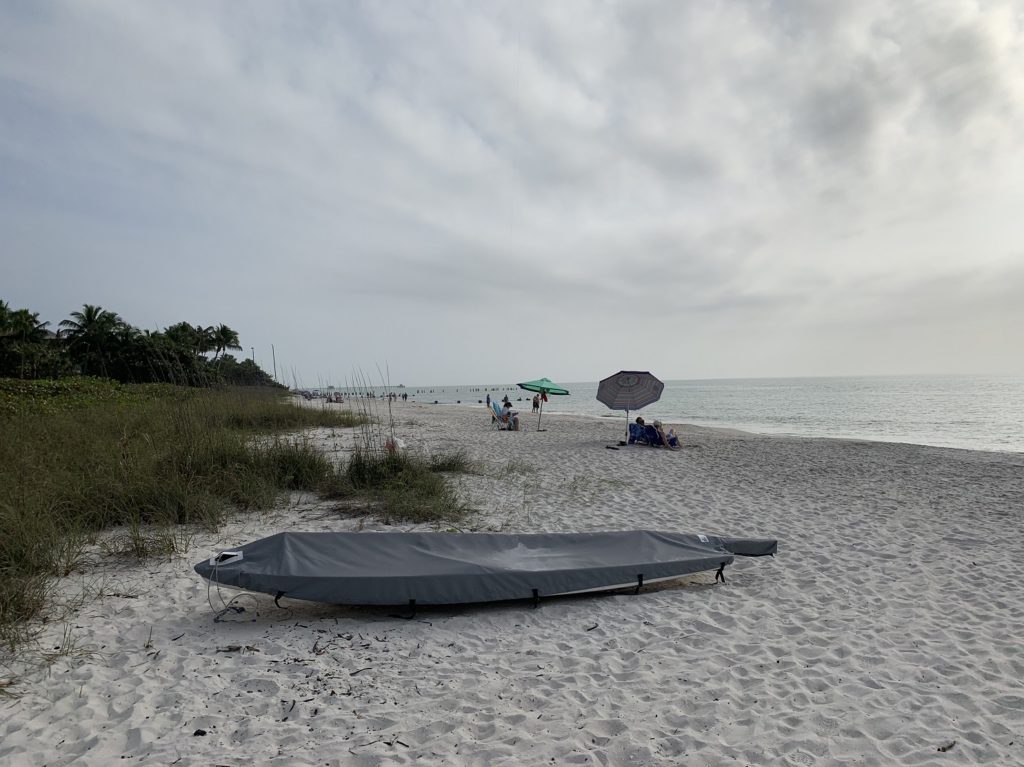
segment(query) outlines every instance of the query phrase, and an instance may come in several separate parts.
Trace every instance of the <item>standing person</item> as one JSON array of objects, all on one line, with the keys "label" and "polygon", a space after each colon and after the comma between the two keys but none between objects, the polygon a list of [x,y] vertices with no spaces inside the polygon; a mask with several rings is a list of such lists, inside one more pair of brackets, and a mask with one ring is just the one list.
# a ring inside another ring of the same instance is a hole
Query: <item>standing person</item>
[{"label": "standing person", "polygon": [[503,405],[508,406],[510,405],[510,401],[507,394],[505,395],[504,395],[502,400],[503,404]]},{"label": "standing person", "polygon": [[532,412],[537,413],[539,410],[539,403],[540,401],[539,394],[535,394],[532,400]]},{"label": "standing person", "polygon": [[491,398],[489,393],[487,393],[486,398],[486,404],[489,408],[491,404]]}]

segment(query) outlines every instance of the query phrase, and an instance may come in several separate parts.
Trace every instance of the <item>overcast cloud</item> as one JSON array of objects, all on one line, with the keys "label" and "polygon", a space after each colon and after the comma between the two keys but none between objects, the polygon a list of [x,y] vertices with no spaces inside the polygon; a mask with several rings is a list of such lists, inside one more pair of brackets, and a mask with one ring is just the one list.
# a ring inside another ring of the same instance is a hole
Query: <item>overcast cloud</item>
[{"label": "overcast cloud", "polygon": [[180,322],[230,324],[268,370],[273,343],[279,367],[310,385],[388,366],[393,384],[498,383],[545,376],[564,381],[595,380],[623,367],[649,368],[664,378],[948,372],[1024,373],[1024,5],[973,1],[544,2],[30,2],[0,5],[0,297],[56,323],[84,303],[97,303],[143,328]]}]

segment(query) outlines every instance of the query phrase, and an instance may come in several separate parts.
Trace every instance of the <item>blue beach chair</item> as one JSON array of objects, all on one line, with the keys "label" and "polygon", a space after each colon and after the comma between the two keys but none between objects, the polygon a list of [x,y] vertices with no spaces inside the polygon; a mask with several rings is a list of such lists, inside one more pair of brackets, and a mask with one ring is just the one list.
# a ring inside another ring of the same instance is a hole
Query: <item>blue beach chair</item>
[{"label": "blue beach chair", "polygon": [[635,423],[629,423],[628,428],[628,444],[647,444],[647,440],[645,434],[645,426]]},{"label": "blue beach chair", "polygon": [[508,415],[506,415],[496,402],[491,402],[492,416],[492,423],[494,427],[500,430],[512,430],[513,426]]}]

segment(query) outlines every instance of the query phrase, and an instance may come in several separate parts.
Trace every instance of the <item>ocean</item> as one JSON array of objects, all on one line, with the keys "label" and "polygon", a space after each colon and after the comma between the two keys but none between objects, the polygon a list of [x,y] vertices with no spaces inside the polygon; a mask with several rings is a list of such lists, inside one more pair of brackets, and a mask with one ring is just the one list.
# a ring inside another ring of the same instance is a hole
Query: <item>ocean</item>
[{"label": "ocean", "polygon": [[[761,433],[898,442],[979,450],[1024,452],[1024,378],[991,376],[907,376],[690,380],[666,381],[661,400],[630,416],[642,415],[648,420],[732,428]],[[499,400],[506,394],[528,414],[531,395],[512,384],[469,385],[394,388],[416,401],[442,404],[477,403],[488,393]],[[544,413],[575,413],[625,422],[625,413],[610,410],[596,400],[597,382],[556,382],[571,391],[569,396],[551,396]]]}]

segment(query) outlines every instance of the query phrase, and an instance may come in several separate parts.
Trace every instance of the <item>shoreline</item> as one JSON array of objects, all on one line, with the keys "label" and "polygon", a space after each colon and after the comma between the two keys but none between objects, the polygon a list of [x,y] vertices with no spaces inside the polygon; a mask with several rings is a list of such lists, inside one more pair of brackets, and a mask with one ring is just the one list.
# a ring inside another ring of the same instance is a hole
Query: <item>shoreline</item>
[{"label": "shoreline", "polygon": [[[1009,450],[993,448],[965,447],[931,444],[919,442],[877,439],[868,437],[816,436],[779,432],[757,431],[726,426],[698,424],[668,419],[662,419],[665,425],[694,432],[706,431],[728,436],[743,436],[779,439],[814,440],[845,442],[858,442],[888,445],[899,445],[941,450],[949,450],[1007,455],[1024,457],[1024,450]],[[544,418],[549,415],[567,419],[577,418],[603,422],[616,419],[621,420],[624,434],[626,425],[625,416],[620,414],[598,415],[550,410],[544,410]],[[428,403],[411,401],[401,406],[416,405],[431,408],[436,407],[472,409],[484,406],[482,402],[478,404],[456,403]],[[520,418],[524,424],[533,415],[520,410]],[[522,420],[525,414],[526,420]],[[487,414],[484,410],[485,419]]]},{"label": "shoreline", "polygon": [[[689,423],[711,427],[731,428],[756,433],[878,441],[1003,452],[1024,452],[1024,378],[1009,376],[940,376],[921,376],[737,379],[706,381],[667,380],[661,398],[635,414],[669,423]],[[561,382],[571,390],[571,397],[552,396],[545,411],[603,416],[610,413],[596,398],[597,382]],[[412,397],[426,404],[463,402],[470,404],[485,397],[486,387],[440,387],[435,391],[411,390]],[[521,390],[503,388],[489,393],[499,399],[506,393],[520,409],[530,410],[529,397]]]},{"label": "shoreline", "polygon": [[[388,527],[339,503],[293,492],[271,514],[237,514],[218,532],[195,530],[185,556],[144,562],[94,555],[89,565],[56,585],[66,605],[39,628],[40,649],[67,648],[19,689],[20,698],[0,702],[0,762],[104,765],[126,758],[146,764],[258,761],[293,765],[602,764],[813,764],[919,765],[942,759],[946,745],[958,764],[1006,764],[1024,762],[1018,638],[1024,631],[1024,566],[1003,544],[1024,534],[1024,455],[889,443],[726,433],[704,427],[685,428],[681,451],[636,447],[606,450],[614,438],[603,419],[544,413],[545,431],[507,432],[492,430],[482,406],[395,405],[395,431],[408,450],[429,453],[462,449],[481,468],[449,479],[478,512],[465,529],[517,532],[659,529],[779,539],[778,557],[737,561],[726,569],[726,586],[704,573],[626,593],[520,602],[424,609],[410,622],[385,609],[338,607],[208,589],[191,567],[213,553],[278,531],[430,529],[416,526]],[[358,443],[358,430],[317,429],[307,435],[335,460],[342,460]],[[244,612],[214,613],[231,597]]]}]

